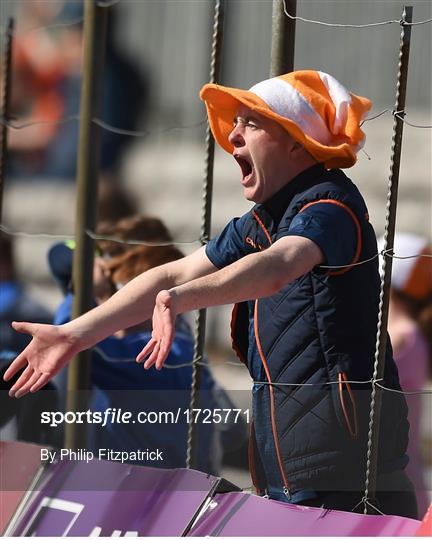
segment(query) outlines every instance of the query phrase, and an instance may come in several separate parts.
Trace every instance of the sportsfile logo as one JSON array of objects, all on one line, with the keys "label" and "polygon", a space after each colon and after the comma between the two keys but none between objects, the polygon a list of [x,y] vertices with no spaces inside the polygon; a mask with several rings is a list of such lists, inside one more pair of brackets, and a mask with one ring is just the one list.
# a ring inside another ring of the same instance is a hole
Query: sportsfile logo
[{"label": "sportsfile logo", "polygon": [[64,413],[60,411],[43,411],[41,414],[41,424],[49,424],[50,427],[56,427],[65,423],[70,424],[98,424],[104,427],[108,424],[127,424],[131,423],[132,415],[131,411],[122,411],[122,409],[108,408],[103,411],[92,411],[89,409],[86,411],[68,411]]},{"label": "sportsfile logo", "polygon": [[249,424],[250,418],[250,413],[249,409],[225,408],[203,409],[198,408],[190,409],[185,409],[179,408],[169,411],[142,411],[135,413],[118,408],[108,408],[103,411],[93,411],[89,409],[85,411],[69,411],[65,412],[57,411],[45,411],[41,413],[41,424],[47,424],[51,427],[57,427],[63,424],[97,424],[103,427],[114,424],[175,424],[184,423],[188,424],[192,423],[199,424],[234,424],[244,421]]}]

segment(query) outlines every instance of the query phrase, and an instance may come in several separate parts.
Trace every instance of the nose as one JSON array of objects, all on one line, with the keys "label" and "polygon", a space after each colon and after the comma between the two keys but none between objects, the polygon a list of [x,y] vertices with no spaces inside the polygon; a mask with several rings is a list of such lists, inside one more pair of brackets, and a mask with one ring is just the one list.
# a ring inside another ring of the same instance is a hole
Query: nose
[{"label": "nose", "polygon": [[245,143],[242,133],[242,125],[239,121],[233,128],[228,137],[228,140],[231,145],[235,147],[239,147],[244,145]]}]

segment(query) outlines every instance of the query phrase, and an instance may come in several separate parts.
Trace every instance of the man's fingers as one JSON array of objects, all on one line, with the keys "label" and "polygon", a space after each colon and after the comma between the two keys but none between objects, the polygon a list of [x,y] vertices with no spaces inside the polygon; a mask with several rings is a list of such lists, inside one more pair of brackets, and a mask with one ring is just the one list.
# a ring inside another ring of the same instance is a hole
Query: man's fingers
[{"label": "man's fingers", "polygon": [[29,380],[32,375],[34,371],[32,367],[29,364],[15,383],[10,389],[9,391],[9,395],[10,397],[14,397],[14,396],[19,389]]},{"label": "man's fingers", "polygon": [[48,383],[51,377],[50,375],[45,373],[46,374],[41,374],[39,378],[35,384],[30,388],[30,392],[35,392],[39,390]]},{"label": "man's fingers", "polygon": [[169,353],[171,347],[172,341],[171,339],[164,339],[161,344],[157,360],[156,361],[156,366],[155,366],[158,370],[162,369],[164,363]]},{"label": "man's fingers", "polygon": [[19,398],[28,393],[31,387],[36,383],[39,378],[41,374],[37,372],[34,372],[27,382],[18,389],[15,393],[15,398]]},{"label": "man's fingers", "polygon": [[162,368],[171,346],[174,334],[172,315],[170,307],[171,299],[168,291],[160,291],[157,296],[152,320],[153,324],[153,329],[152,338],[138,355],[135,361],[140,362],[144,360],[144,369],[148,369],[155,364],[156,369],[160,370]]},{"label": "man's fingers", "polygon": [[145,362],[144,365],[144,369],[149,369],[156,361],[158,357],[160,347],[160,343],[158,340],[155,344],[153,351],[149,357]]},{"label": "man's fingers", "polygon": [[149,342],[147,344],[136,357],[136,361],[139,363],[141,362],[151,353],[155,346],[157,342],[154,338],[151,338]]},{"label": "man's fingers", "polygon": [[10,380],[18,371],[27,365],[27,360],[26,356],[24,352],[19,355],[15,359],[8,368],[4,374],[3,379],[6,381]]},{"label": "man's fingers", "polygon": [[12,324],[12,328],[13,326],[14,330],[20,333],[31,334],[32,336],[34,328],[35,324],[33,323],[21,322],[13,321]]}]

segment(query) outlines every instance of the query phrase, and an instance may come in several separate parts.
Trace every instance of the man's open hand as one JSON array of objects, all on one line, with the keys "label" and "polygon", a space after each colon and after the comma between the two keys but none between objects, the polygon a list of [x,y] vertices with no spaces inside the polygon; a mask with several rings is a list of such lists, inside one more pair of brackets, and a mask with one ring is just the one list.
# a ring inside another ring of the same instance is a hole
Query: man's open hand
[{"label": "man's open hand", "polygon": [[175,302],[175,296],[170,292],[166,290],[161,290],[156,297],[152,321],[153,328],[152,337],[148,343],[138,355],[135,361],[141,362],[148,356],[143,368],[148,369],[155,364],[156,369],[160,370],[169,354],[175,335],[175,321],[176,317]]},{"label": "man's open hand", "polygon": [[61,327],[44,324],[39,324],[23,322],[13,322],[12,325],[15,330],[22,333],[31,335],[33,339],[30,343],[17,357],[11,364],[4,375],[4,380],[8,382],[19,370],[24,369],[20,376],[9,392],[10,397],[21,397],[29,392],[35,392],[44,386],[79,350]]}]

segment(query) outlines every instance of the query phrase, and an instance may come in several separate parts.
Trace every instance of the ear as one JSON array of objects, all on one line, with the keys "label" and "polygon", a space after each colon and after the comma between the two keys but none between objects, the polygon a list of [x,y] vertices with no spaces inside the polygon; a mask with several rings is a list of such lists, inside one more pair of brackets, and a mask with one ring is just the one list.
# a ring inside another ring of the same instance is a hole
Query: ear
[{"label": "ear", "polygon": [[316,160],[302,144],[294,140],[292,145],[290,157],[295,160],[302,163],[312,165],[318,162]]},{"label": "ear", "polygon": [[301,152],[306,151],[306,150],[303,145],[302,145],[298,142],[295,140],[293,140],[293,151],[296,152]]},{"label": "ear", "polygon": [[290,136],[288,143],[288,151],[290,158],[295,160],[299,158],[302,154],[304,150],[304,147],[299,143],[291,137]]}]

